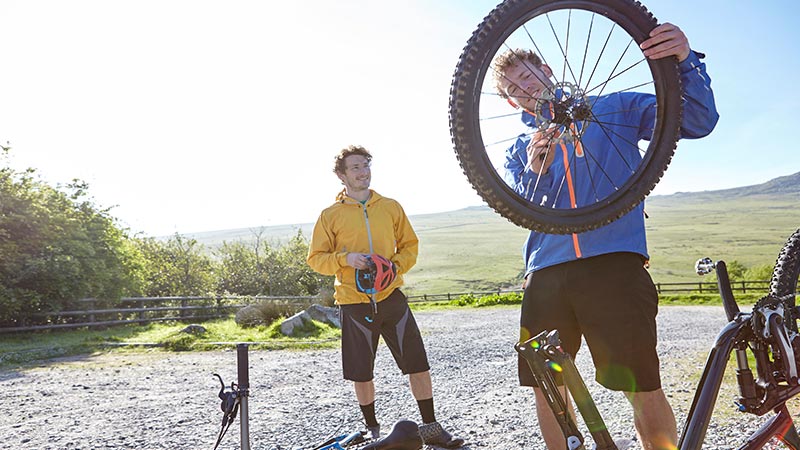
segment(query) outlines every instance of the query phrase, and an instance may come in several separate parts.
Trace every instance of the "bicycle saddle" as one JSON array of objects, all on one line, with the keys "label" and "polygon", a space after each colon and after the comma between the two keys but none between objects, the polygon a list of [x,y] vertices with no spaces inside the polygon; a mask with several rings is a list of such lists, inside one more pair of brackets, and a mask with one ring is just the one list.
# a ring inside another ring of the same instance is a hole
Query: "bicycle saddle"
[{"label": "bicycle saddle", "polygon": [[387,437],[365,446],[362,450],[418,450],[422,448],[423,442],[419,432],[418,426],[415,422],[407,420],[401,420],[396,423]]}]

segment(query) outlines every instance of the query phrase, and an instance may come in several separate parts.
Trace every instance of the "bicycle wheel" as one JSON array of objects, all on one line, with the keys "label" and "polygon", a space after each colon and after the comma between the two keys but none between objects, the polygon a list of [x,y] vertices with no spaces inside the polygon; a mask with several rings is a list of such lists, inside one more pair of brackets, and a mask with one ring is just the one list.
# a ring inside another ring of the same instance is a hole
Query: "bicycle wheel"
[{"label": "bicycle wheel", "polygon": [[[678,139],[681,117],[681,86],[676,58],[646,59],[638,46],[657,24],[656,19],[638,2],[631,0],[507,0],[495,8],[475,30],[461,54],[452,80],[449,107],[450,131],[457,158],[471,185],[491,208],[518,226],[543,232],[560,234],[590,230],[612,222],[637,206],[659,181],[671,160]],[[536,111],[514,111],[498,93],[492,79],[497,77],[492,63],[499,54],[530,48],[551,69],[553,86],[536,100]],[[509,169],[511,158],[509,148],[532,134],[519,119],[527,117],[535,119],[534,128],[559,127],[562,132],[556,143],[556,156],[550,168],[553,174],[549,182],[539,181],[520,187]]]},{"label": "bicycle wheel", "polygon": [[789,238],[781,250],[775,265],[770,285],[770,295],[778,297],[790,296],[788,300],[793,307],[796,303],[795,298],[798,281],[800,277],[800,228],[789,237]]}]

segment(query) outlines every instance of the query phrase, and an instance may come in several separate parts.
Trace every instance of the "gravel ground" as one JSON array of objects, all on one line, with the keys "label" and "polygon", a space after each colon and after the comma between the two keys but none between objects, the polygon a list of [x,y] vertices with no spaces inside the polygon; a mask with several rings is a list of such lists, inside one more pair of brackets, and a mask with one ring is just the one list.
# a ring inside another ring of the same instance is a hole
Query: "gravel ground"
[{"label": "gravel ground", "polygon": [[[228,384],[236,378],[236,353],[232,350],[192,353],[113,353],[48,361],[28,368],[0,372],[0,447],[18,449],[213,449],[221,417],[217,395],[219,383],[211,374],[220,373]],[[464,309],[416,313],[431,360],[437,418],[446,428],[469,441],[463,449],[544,449],[536,422],[531,391],[517,386],[514,344],[518,331],[518,308]],[[250,350],[251,395],[249,400],[251,448],[272,450],[307,449],[333,433],[360,430],[360,413],[350,384],[341,379],[339,350]],[[664,307],[659,314],[659,347],[664,375],[664,388],[675,410],[681,428],[707,353],[725,321],[721,307]],[[386,431],[399,419],[420,420],[415,403],[387,348],[380,346],[376,366],[377,414]],[[621,394],[607,391],[595,383],[587,349],[580,352],[577,363],[613,436],[633,437],[630,407]],[[754,430],[757,419],[731,412],[735,386],[721,393],[719,403],[726,410],[714,416],[704,448],[736,448],[743,430]],[[238,420],[223,441],[220,449],[239,449]],[[745,419],[747,425],[734,423],[736,417]]]}]

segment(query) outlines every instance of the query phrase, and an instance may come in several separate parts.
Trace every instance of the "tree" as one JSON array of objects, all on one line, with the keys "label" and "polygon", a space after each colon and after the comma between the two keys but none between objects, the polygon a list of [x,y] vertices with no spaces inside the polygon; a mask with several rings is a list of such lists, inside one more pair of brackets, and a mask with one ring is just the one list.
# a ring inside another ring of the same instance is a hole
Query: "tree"
[{"label": "tree", "polygon": [[333,277],[320,275],[311,270],[305,261],[309,246],[300,229],[284,246],[275,249],[263,240],[263,229],[254,233],[254,239],[251,246],[242,242],[226,243],[217,251],[219,267],[218,291],[243,295],[282,295],[293,296],[316,295],[324,288],[332,286]]},{"label": "tree", "polygon": [[288,295],[316,295],[332,286],[334,277],[321,275],[311,269],[306,262],[309,247],[308,243],[301,230],[298,230],[295,236],[290,239],[288,243],[279,250],[277,260],[279,266],[284,268],[283,276],[279,282],[277,289],[280,293],[294,293]]},{"label": "tree", "polygon": [[[19,172],[4,164],[0,172],[0,322],[13,323],[38,311],[55,311],[69,309],[74,301],[81,298],[94,297],[101,303],[115,302],[120,296],[137,291],[136,277],[132,275],[138,265],[135,254],[127,244],[126,231],[120,228],[107,209],[99,209],[88,195],[88,185],[76,179],[65,187],[53,188],[39,179],[34,168]],[[4,147],[1,159],[8,159],[8,150]]]},{"label": "tree", "polygon": [[253,248],[242,242],[226,243],[217,251],[218,267],[217,291],[227,293],[242,295],[263,295],[269,291],[270,274],[269,269],[274,265],[274,253],[268,245],[257,244]]},{"label": "tree", "polygon": [[774,269],[774,265],[767,264],[763,264],[749,268],[744,272],[743,277],[744,280],[753,281],[771,281],[772,275]]},{"label": "tree", "polygon": [[135,245],[145,261],[143,280],[143,294],[147,296],[198,296],[207,295],[214,291],[214,265],[211,259],[205,252],[204,247],[194,239],[187,239],[177,233],[165,242],[152,238],[138,238]]}]

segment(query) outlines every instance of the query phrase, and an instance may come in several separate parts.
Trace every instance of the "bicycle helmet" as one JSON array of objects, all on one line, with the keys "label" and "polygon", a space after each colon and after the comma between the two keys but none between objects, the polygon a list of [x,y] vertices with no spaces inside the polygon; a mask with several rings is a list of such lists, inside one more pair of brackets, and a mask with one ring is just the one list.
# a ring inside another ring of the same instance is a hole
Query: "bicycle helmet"
[{"label": "bicycle helmet", "polygon": [[356,269],[355,277],[357,289],[361,292],[368,294],[374,294],[382,291],[389,287],[396,278],[396,267],[391,261],[380,255],[376,254],[372,254],[367,257],[369,266],[366,270]]}]

